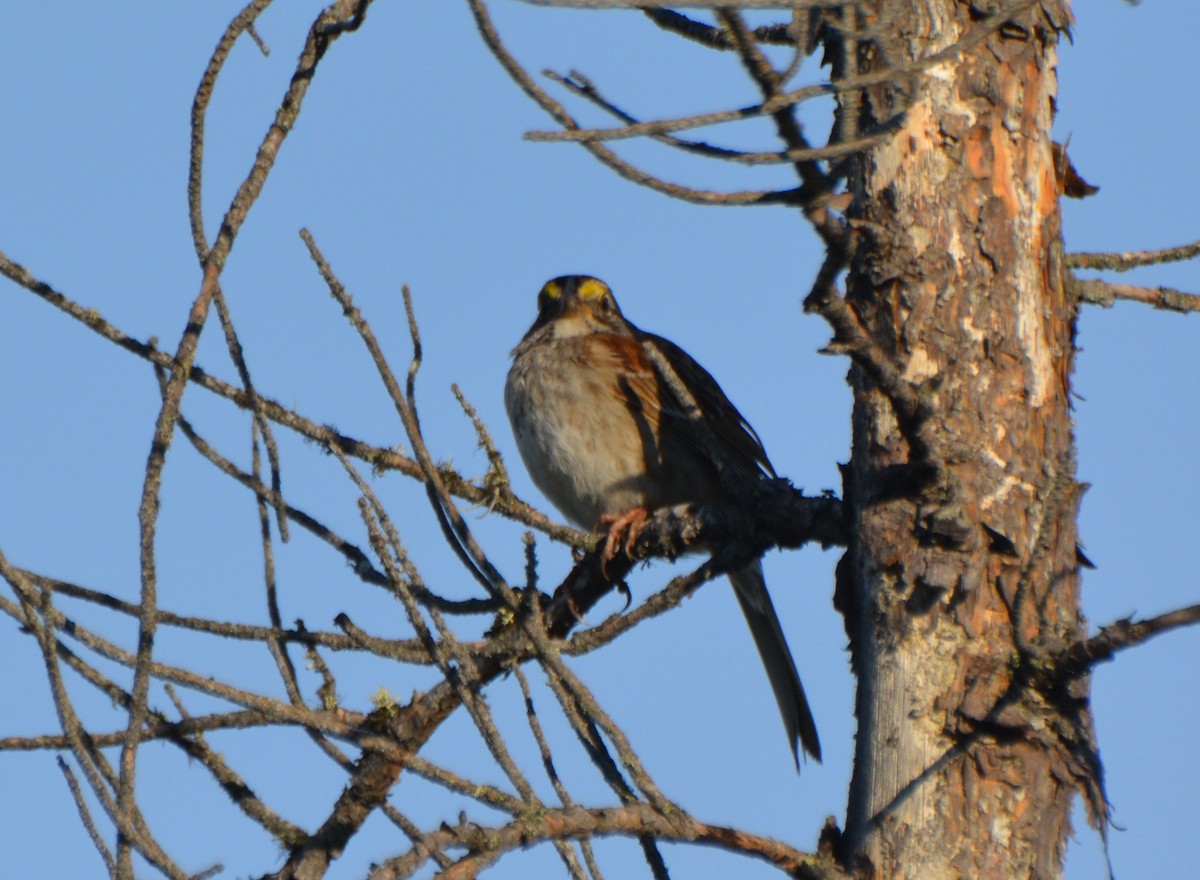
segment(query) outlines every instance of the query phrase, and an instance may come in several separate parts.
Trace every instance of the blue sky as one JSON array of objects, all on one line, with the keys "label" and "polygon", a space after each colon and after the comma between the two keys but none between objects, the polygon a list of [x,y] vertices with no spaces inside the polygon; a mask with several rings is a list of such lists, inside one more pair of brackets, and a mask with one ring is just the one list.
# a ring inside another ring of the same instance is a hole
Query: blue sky
[{"label": "blue sky", "polygon": [[[607,279],[631,319],[682,344],[714,374],[761,434],[777,470],[808,491],[840,487],[836,463],[848,458],[848,397],[843,360],[817,355],[829,331],[798,308],[820,259],[816,239],[797,215],[782,208],[724,209],[687,206],[621,181],[576,147],[526,143],[521,133],[551,125],[486,54],[463,3],[375,3],[362,30],[335,44],[309,93],[302,116],[235,247],[223,281],[259,389],[314,419],[380,444],[403,444],[403,433],[365,354],[307,258],[297,230],[309,228],[399,366],[409,357],[399,286],[411,285],[423,335],[422,418],[433,453],[478,476],[486,465],[448,389],[456,381],[492,428],[522,497],[537,498],[517,459],[501,406],[508,352],[533,318],[535,292],[549,276],[585,271]],[[105,5],[74,1],[8,9],[0,72],[0,251],[135,336],[174,348],[199,281],[187,224],[185,189],[190,98],[235,2]],[[826,759],[795,778],[765,680],[725,583],[709,585],[680,609],[574,666],[623,725],[666,792],[707,821],[741,825],[811,849],[825,815],[842,816],[852,751],[852,689],[840,620],[831,607],[833,551],[770,555],[766,573],[819,722]],[[133,599],[137,596],[137,503],[158,397],[148,368],[17,287],[0,286],[1,548],[12,563]],[[1093,624],[1193,603],[1200,594],[1192,568],[1200,482],[1192,441],[1200,424],[1197,320],[1128,305],[1084,311],[1076,376],[1080,479],[1093,485],[1082,503],[1081,534],[1099,569],[1084,576],[1085,610]],[[1194,50],[1200,6],[1106,1],[1079,5],[1075,44],[1062,47],[1058,132],[1098,197],[1064,206],[1068,250],[1125,250],[1168,246],[1200,238]],[[1200,766],[1189,732],[1200,726],[1198,633],[1172,633],[1097,670],[1093,697],[1118,830],[1111,835],[1116,876],[1185,876]],[[657,32],[634,13],[568,13],[497,2],[496,22],[530,70],[578,68],[643,119],[752,103],[755,92],[732,57],[710,55]],[[167,460],[159,550],[161,604],[174,611],[251,622],[265,621],[253,501],[179,441]],[[243,40],[219,81],[209,120],[204,202],[210,238],[278,102],[317,2],[272,7],[259,22],[270,58]],[[203,774],[166,745],[144,748],[139,779],[153,829],[190,872],[223,861],[229,877],[262,874],[278,864],[275,845],[252,831]],[[50,753],[3,754],[0,846],[13,877],[87,877],[102,873]],[[277,552],[284,618],[326,629],[341,610],[381,635],[405,635],[401,609],[298,530]],[[211,737],[251,783],[301,825],[316,825],[345,779],[296,734]],[[351,486],[332,460],[281,431],[285,494],[363,543]],[[56,730],[35,644],[0,621],[2,736]],[[475,588],[442,546],[416,485],[391,476],[375,481],[431,585],[454,596]],[[164,659],[271,694],[282,692],[263,653],[165,631],[158,645]],[[701,187],[756,188],[790,185],[783,169],[748,172],[629,143],[622,154],[678,181]],[[430,676],[337,657],[341,699],[359,709],[380,686],[405,696]],[[248,463],[248,422],[193,388],[183,410],[231,458]],[[435,736],[428,755],[498,782],[465,715]],[[469,520],[510,580],[521,573],[520,529],[470,510]],[[400,848],[393,828],[375,821],[329,876],[351,877]],[[542,690],[539,704],[583,800],[606,800]],[[406,780],[392,800],[425,824],[456,817],[458,807],[418,780]],[[1103,877],[1099,846],[1079,814],[1067,877]],[[723,876],[734,865],[709,853],[670,849],[669,862],[691,876]],[[1127,280],[1200,291],[1200,264],[1141,271]],[[130,645],[133,625],[64,601],[71,615]],[[489,692],[507,731],[523,736],[515,682]],[[222,377],[234,378],[215,324],[204,334],[199,361]],[[520,876],[557,862],[549,851],[514,856],[494,876]],[[101,730],[119,724],[104,700],[79,689],[81,711]],[[646,596],[676,570],[660,562],[630,578],[635,597]],[[539,541],[544,585],[569,568],[567,551]],[[710,135],[769,149],[766,127]],[[634,848],[608,843],[600,850],[615,877]],[[814,105],[804,117],[821,132],[825,108]],[[204,697],[184,695],[194,714],[212,706]]]}]

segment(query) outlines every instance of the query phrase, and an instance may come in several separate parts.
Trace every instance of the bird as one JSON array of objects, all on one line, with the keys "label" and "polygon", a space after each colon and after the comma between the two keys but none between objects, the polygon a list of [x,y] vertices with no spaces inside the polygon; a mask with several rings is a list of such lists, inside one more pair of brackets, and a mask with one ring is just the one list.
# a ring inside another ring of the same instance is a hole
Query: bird
[{"label": "bird", "polygon": [[[728,499],[730,480],[756,481],[776,476],[760,438],[708,372],[675,343],[637,328],[622,313],[608,284],[590,275],[563,275],[547,281],[538,293],[538,317],[513,351],[503,397],[519,453],[536,487],[569,520],[583,529],[608,528],[605,553],[609,559],[624,536],[624,548],[632,548],[637,532],[655,508]],[[818,733],[801,680],[767,588],[760,559],[728,574],[774,692],[796,765],[799,770],[799,747],[819,762],[821,755]],[[655,347],[696,402],[708,437],[673,392],[650,351]],[[714,461],[713,444],[718,444],[723,462]]]}]

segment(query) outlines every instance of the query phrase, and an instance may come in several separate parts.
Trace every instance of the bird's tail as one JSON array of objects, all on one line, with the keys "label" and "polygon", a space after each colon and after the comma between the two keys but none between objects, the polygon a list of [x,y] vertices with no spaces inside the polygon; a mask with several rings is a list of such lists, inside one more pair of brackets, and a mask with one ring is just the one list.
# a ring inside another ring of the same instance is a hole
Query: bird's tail
[{"label": "bird's tail", "polygon": [[774,692],[798,769],[799,765],[798,741],[806,753],[820,762],[821,756],[820,745],[814,720],[796,667],[766,586],[760,562],[756,560],[750,565],[729,575]]}]

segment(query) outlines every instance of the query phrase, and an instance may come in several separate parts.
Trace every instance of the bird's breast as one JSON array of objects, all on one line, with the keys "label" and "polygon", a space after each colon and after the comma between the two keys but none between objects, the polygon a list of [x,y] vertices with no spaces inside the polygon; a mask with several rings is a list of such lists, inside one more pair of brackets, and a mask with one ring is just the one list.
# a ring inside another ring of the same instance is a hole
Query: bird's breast
[{"label": "bird's breast", "polygon": [[636,416],[620,393],[619,378],[588,358],[589,350],[578,340],[556,339],[518,353],[509,373],[505,391],[506,407],[521,456],[535,484],[564,515],[582,528],[591,528],[603,514],[619,514],[637,506],[658,506],[655,472],[662,469],[657,459],[657,427]]}]

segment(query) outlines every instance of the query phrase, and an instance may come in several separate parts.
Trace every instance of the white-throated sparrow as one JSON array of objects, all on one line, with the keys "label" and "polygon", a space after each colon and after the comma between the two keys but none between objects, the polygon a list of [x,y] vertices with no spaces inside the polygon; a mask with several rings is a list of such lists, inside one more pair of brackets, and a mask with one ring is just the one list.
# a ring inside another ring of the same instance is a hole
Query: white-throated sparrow
[{"label": "white-throated sparrow", "polygon": [[[632,535],[649,510],[685,503],[724,498],[718,467],[707,451],[714,439],[725,453],[726,465],[737,476],[753,481],[774,474],[759,438],[706,370],[680,348],[660,337],[643,332],[625,319],[607,285],[591,276],[571,275],[549,280],[538,295],[538,317],[515,350],[505,389],[505,404],[521,456],[536,485],[565,516],[583,529],[609,523],[609,552],[623,529]],[[798,764],[797,740],[815,759],[820,759],[819,739],[803,688],[765,584],[759,560],[729,575],[772,686]],[[652,342],[694,398],[712,437],[708,439],[687,417],[646,349]]]}]

